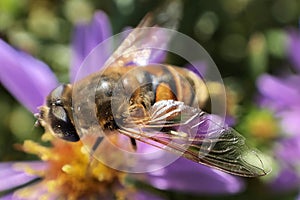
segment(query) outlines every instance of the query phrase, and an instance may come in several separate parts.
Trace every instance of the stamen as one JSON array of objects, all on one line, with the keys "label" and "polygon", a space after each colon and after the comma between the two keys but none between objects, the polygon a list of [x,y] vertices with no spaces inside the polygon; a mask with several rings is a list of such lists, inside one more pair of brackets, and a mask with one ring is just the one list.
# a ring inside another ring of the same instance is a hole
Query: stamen
[{"label": "stamen", "polygon": [[[22,149],[28,153],[37,155],[47,163],[43,169],[35,169],[33,168],[27,169],[20,167],[20,168],[34,175],[38,175],[43,179],[40,183],[45,189],[45,193],[52,193],[60,197],[68,199],[88,198],[90,197],[101,196],[112,189],[112,185],[116,183],[120,184],[124,176],[123,173],[110,168],[104,165],[96,159],[91,159],[91,155],[86,150],[81,142],[75,143],[69,143],[55,138],[48,134],[43,134],[43,140],[50,141],[53,146],[49,147],[42,146],[42,145],[29,140],[24,142]],[[18,193],[18,195],[23,197],[27,196],[30,197],[30,192],[34,187],[25,189]]]}]

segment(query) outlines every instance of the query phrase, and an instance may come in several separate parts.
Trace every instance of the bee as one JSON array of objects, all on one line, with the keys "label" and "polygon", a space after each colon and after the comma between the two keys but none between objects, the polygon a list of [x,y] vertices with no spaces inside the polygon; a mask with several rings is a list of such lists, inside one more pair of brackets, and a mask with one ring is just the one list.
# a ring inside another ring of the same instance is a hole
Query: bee
[{"label": "bee", "polygon": [[[64,140],[75,142],[85,137],[93,136],[97,138],[89,145],[92,153],[102,144],[104,136],[109,136],[113,134],[120,134],[129,138],[133,151],[138,148],[136,140],[174,153],[196,162],[236,175],[248,177],[254,177],[266,175],[269,171],[264,162],[261,153],[255,149],[248,146],[245,142],[245,138],[229,126],[218,124],[211,115],[201,109],[209,100],[209,94],[204,82],[200,77],[190,70],[166,64],[147,64],[152,52],[151,48],[146,48],[148,43],[161,41],[157,40],[159,29],[153,29],[149,31],[144,27],[171,28],[177,27],[178,15],[168,12],[148,14],[138,26],[131,32],[120,46],[112,55],[105,64],[105,68],[71,84],[64,84],[59,86],[48,95],[45,105],[41,107],[38,117],[38,121],[47,131]],[[250,162],[253,157],[258,163]],[[136,60],[142,61],[143,67],[139,64]]]}]

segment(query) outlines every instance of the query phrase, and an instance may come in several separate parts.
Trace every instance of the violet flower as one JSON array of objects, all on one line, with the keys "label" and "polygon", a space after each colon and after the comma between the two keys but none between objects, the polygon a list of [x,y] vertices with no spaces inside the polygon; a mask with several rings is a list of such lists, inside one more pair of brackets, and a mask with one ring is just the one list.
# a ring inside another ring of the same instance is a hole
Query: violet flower
[{"label": "violet flower", "polygon": [[300,72],[300,59],[299,55],[300,49],[300,34],[299,30],[291,30],[289,34],[288,46],[288,55],[290,60],[293,64],[293,65],[298,72]]},{"label": "violet flower", "polygon": [[[90,156],[87,152],[83,150],[81,142],[73,143],[69,143],[53,137],[46,132],[41,139],[51,142],[52,146],[47,147],[32,141],[25,141],[23,145],[23,150],[28,153],[38,155],[41,159],[41,161],[0,163],[0,179],[5,181],[0,181],[0,191],[7,191],[5,196],[1,199],[33,199],[39,197],[43,197],[51,199],[63,198],[82,199],[98,198],[109,199],[115,197],[133,199],[159,199],[161,198],[143,191],[136,190],[125,181],[125,177],[140,177],[133,174],[129,174],[112,169],[98,162],[94,161],[90,162]],[[53,73],[47,65],[25,53],[17,51],[0,39],[0,81],[25,107],[33,113],[37,112],[37,107],[42,105],[46,96],[58,83]],[[242,180],[238,178],[215,169],[212,169],[182,158],[181,158],[165,168],[151,173],[143,174],[143,181],[159,189],[183,191],[188,193],[203,194],[230,194],[240,192],[244,186]],[[91,23],[87,25],[79,25],[75,28],[75,32],[73,44],[73,62],[70,70],[71,80],[74,81],[76,73],[81,62],[87,55],[91,49],[110,35],[111,31],[107,16],[100,11],[95,14]],[[103,63],[107,56],[103,54]]]},{"label": "violet flower", "polygon": [[299,128],[300,120],[300,90],[299,86],[300,82],[300,76],[299,72],[300,66],[300,32],[293,31],[288,34],[289,38],[287,48],[288,46],[288,57],[293,65],[294,68],[297,73],[287,73],[283,76],[274,76],[266,74],[262,75],[258,80],[257,84],[260,92],[260,105],[271,110],[279,121],[282,137],[275,146],[275,155],[281,168],[280,171],[271,184],[275,191],[282,191],[286,190],[299,189],[300,181],[300,138],[300,132]]}]

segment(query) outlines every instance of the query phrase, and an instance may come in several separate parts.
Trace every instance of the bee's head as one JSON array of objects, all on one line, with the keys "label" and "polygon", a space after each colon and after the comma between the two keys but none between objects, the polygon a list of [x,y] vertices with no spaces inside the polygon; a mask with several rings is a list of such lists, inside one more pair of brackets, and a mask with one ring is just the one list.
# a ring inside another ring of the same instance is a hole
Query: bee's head
[{"label": "bee's head", "polygon": [[73,120],[72,107],[72,88],[70,84],[65,84],[59,86],[51,92],[48,96],[46,100],[46,105],[40,107],[40,113],[36,115],[39,124],[54,135],[60,138],[65,140],[74,142],[79,140],[79,137],[76,131]]}]

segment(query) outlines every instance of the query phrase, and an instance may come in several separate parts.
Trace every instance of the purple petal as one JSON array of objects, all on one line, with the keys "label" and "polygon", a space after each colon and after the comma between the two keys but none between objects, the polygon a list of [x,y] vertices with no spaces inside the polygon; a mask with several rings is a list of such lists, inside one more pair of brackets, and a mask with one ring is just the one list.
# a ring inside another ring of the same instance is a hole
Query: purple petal
[{"label": "purple petal", "polygon": [[215,169],[210,168],[188,160],[183,158],[180,158],[175,162],[163,169],[148,174],[148,180],[150,184],[160,189],[175,190],[185,192],[195,193],[202,194],[218,194],[235,193],[239,192],[243,190],[244,186],[243,182],[238,178]]},{"label": "purple petal", "polygon": [[14,200],[12,199],[16,200],[13,198],[13,193],[10,193],[4,196],[2,196],[1,195],[0,200]]},{"label": "purple petal", "polygon": [[[85,24],[77,25],[74,30],[72,46],[72,58],[70,72],[70,78],[72,82],[74,82],[77,74],[82,63],[85,58],[86,58],[93,48],[106,39],[111,36],[112,32],[109,20],[106,14],[101,11],[97,11],[94,15],[93,19],[90,24]],[[107,52],[104,48],[100,55],[98,55],[97,62],[96,66],[102,66],[109,56]]]},{"label": "purple petal", "polygon": [[300,75],[289,74],[287,75],[286,76],[284,80],[288,85],[297,90],[300,90],[299,88],[300,80]]},{"label": "purple petal", "polygon": [[42,196],[47,198],[45,199],[50,200],[62,199],[64,197],[59,198],[59,191],[49,191],[47,184],[44,182],[37,182],[39,183],[32,184],[22,188],[15,191],[13,197],[14,200],[35,199],[41,199]]},{"label": "purple petal", "polygon": [[226,114],[225,120],[225,124],[226,124],[231,127],[235,125],[236,124],[236,120],[233,116],[227,115]]},{"label": "purple petal", "polygon": [[[150,54],[149,60],[147,64],[149,63],[150,64],[158,64],[163,63],[163,62],[166,58],[167,51],[159,49],[152,49],[151,52],[151,56]],[[139,64],[138,62],[137,64]]]},{"label": "purple petal", "polygon": [[184,67],[192,71],[202,78],[205,77],[206,69],[207,71],[207,65],[206,67],[205,62],[201,61],[195,61],[190,64],[188,64]]},{"label": "purple petal", "polygon": [[296,200],[300,200],[300,195],[299,193],[296,199]]},{"label": "purple petal", "polygon": [[279,192],[291,190],[296,189],[300,184],[300,180],[299,176],[295,173],[295,171],[288,169],[283,169],[279,174],[277,177],[270,185],[273,190]]},{"label": "purple petal", "polygon": [[294,65],[295,69],[299,71],[300,73],[300,32],[298,31],[291,31],[289,35],[288,46],[288,55],[291,61]]},{"label": "purple petal", "polygon": [[299,127],[300,121],[300,114],[299,116],[300,111],[300,107],[293,108],[293,107],[290,109],[288,109],[279,113],[278,116],[281,120],[280,122],[283,132],[288,134],[296,136],[296,135],[300,135],[300,131]]},{"label": "purple petal", "polygon": [[276,155],[287,164],[290,165],[297,165],[299,161],[300,153],[300,135],[296,135],[296,136],[284,139],[280,141],[279,142],[276,149]]},{"label": "purple petal", "polygon": [[[26,164],[24,163],[0,163],[0,180],[6,180],[0,182],[0,191],[2,191],[14,188],[15,187],[20,186],[33,180],[37,178],[37,176],[29,174],[23,171],[21,171],[15,168],[14,165],[19,164]],[[37,165],[43,165],[43,163],[41,162],[35,162],[29,163],[31,162],[26,162],[27,167],[29,168],[33,167],[37,167]]]},{"label": "purple petal", "polygon": [[56,77],[47,65],[25,53],[17,51],[0,39],[0,80],[3,85],[14,95],[16,99],[20,102],[29,110],[34,113],[38,112],[37,107],[43,104],[45,98],[53,88],[57,86],[58,83]]},{"label": "purple petal", "polygon": [[272,106],[271,107],[271,109],[280,109],[285,108],[290,105],[297,104],[300,100],[300,96],[299,89],[297,90],[294,86],[289,84],[283,80],[266,74],[261,76],[258,80],[257,85],[261,95],[267,99],[263,101],[266,102],[271,103],[271,105],[266,105],[268,107]]}]

